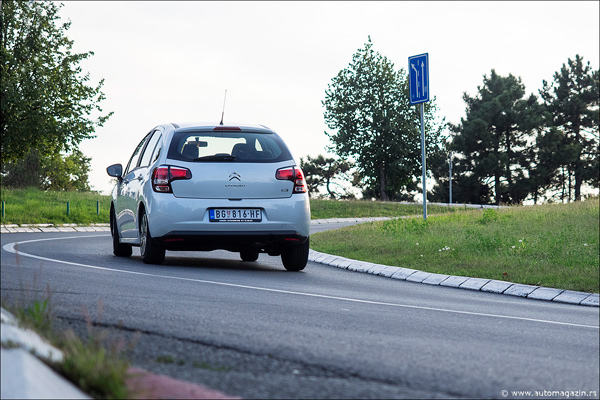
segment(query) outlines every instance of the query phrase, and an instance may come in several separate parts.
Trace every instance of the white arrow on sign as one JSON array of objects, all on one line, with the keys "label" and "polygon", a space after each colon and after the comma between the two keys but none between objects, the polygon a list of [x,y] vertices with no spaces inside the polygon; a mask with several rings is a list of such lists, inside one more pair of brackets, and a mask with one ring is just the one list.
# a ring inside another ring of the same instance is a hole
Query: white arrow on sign
[{"label": "white arrow on sign", "polygon": [[416,93],[418,99],[420,97],[419,92],[419,83],[418,79],[419,75],[418,71],[415,67],[415,65],[411,63],[411,66],[412,68],[415,72]]},{"label": "white arrow on sign", "polygon": [[422,82],[423,93],[424,95],[427,91],[427,87],[424,83],[424,63],[425,62],[421,61],[421,68],[422,72],[421,76]]}]

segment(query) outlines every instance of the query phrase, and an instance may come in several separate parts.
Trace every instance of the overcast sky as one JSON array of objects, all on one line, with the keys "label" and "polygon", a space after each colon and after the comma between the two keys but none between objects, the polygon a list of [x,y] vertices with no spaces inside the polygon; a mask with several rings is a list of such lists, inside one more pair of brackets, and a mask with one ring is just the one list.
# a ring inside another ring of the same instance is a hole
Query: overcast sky
[{"label": "overcast sky", "polygon": [[104,168],[113,163],[126,164],[135,146],[148,131],[158,124],[173,122],[219,122],[226,89],[225,123],[243,122],[267,125],[283,137],[296,158],[325,154],[329,141],[325,134],[322,102],[327,86],[338,72],[349,65],[353,55],[371,37],[374,49],[392,61],[397,69],[407,70],[409,56],[429,52],[431,96],[436,96],[441,115],[449,122],[458,123],[464,114],[463,92],[475,95],[484,78],[493,68],[503,77],[510,73],[521,78],[528,93],[538,93],[544,79],[549,81],[567,60],[579,54],[596,70],[599,66],[599,1],[467,2],[342,1],[244,2],[67,1],[59,14],[73,23],[67,34],[73,41],[75,52],[94,51],[95,55],[82,63],[83,70],[89,72],[92,84],[105,78],[103,109],[115,113],[103,127],[96,130],[97,138],[84,141],[80,149],[92,159],[91,188],[108,194],[112,186]]}]

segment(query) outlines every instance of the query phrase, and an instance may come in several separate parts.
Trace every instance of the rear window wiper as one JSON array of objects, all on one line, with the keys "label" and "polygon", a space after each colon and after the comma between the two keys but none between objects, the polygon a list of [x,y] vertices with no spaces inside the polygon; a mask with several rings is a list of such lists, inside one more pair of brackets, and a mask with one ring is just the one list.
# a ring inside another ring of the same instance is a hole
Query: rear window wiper
[{"label": "rear window wiper", "polygon": [[232,161],[236,159],[236,156],[231,155],[227,154],[217,154],[215,155],[205,156],[194,159],[194,161]]}]

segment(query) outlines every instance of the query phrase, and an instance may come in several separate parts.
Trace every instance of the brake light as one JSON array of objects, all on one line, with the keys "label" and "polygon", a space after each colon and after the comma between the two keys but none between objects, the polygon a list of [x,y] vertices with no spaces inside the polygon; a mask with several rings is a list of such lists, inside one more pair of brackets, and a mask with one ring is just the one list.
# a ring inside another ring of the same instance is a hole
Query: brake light
[{"label": "brake light", "polygon": [[171,182],[176,180],[187,179],[191,179],[192,175],[190,170],[186,168],[175,167],[167,166],[161,166],[154,169],[152,173],[152,187],[155,192],[168,193],[172,193]]},{"label": "brake light", "polygon": [[213,127],[213,131],[241,131],[241,128],[237,127],[222,126],[218,126],[214,128]]},{"label": "brake light", "polygon": [[288,167],[276,170],[276,179],[281,180],[288,180],[294,182],[293,193],[306,193],[307,191],[306,183],[301,169],[296,167]]}]

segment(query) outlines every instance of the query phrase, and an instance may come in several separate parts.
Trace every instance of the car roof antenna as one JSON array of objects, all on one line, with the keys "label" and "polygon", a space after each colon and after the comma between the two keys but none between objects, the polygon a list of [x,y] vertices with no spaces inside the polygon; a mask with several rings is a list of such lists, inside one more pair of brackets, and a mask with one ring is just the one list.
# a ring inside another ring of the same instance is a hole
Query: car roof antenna
[{"label": "car roof antenna", "polygon": [[226,97],[227,90],[225,90],[224,100],[222,113],[222,117],[220,123],[220,125],[223,125],[224,111],[225,107]]}]

